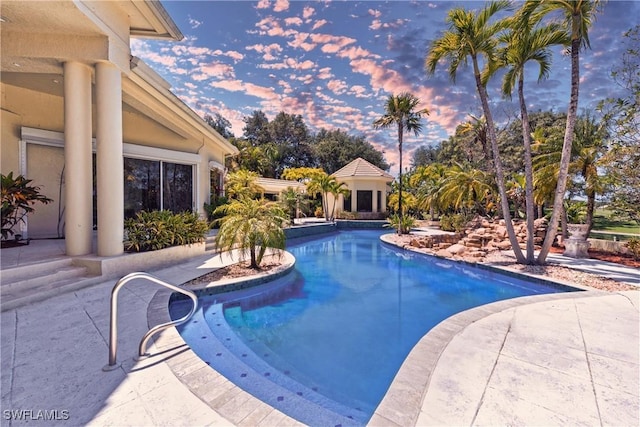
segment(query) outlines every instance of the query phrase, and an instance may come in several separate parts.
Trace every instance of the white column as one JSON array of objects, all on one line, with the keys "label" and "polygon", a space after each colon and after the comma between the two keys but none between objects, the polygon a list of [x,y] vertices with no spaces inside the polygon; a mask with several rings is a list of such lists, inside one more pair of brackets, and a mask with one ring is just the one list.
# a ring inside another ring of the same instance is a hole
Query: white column
[{"label": "white column", "polygon": [[91,76],[92,70],[88,65],[73,61],[64,63],[64,122],[65,144],[64,150],[65,160],[65,237],[66,255],[71,256],[85,255],[91,253],[92,249],[93,218],[92,205],[92,124]]},{"label": "white column", "polygon": [[122,116],[122,89],[121,74],[118,68],[111,63],[101,62],[96,65],[96,96],[97,116],[96,120],[97,204],[97,219],[98,223],[97,252],[99,256],[111,256],[123,254],[124,214],[123,143]]}]

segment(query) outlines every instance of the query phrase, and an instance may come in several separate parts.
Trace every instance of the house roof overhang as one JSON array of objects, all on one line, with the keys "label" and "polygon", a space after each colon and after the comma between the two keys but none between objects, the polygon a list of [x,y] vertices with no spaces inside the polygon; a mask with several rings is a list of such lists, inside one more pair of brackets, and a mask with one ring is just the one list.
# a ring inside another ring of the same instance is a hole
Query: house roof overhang
[{"label": "house roof overhang", "polygon": [[0,1],[2,48],[0,57],[3,83],[57,96],[64,97],[64,84],[63,63],[70,60],[93,64],[103,61],[115,62],[123,74],[123,109],[137,112],[150,118],[184,138],[194,138],[204,143],[210,141],[221,148],[225,154],[236,154],[238,149],[223,138],[192,110],[170,91],[170,85],[140,60],[130,56],[129,37],[148,37],[179,41],[183,36],[160,2],[128,0],[113,2],[101,2],[78,0],[55,0],[51,1]]},{"label": "house roof overhang", "polygon": [[140,112],[185,138],[191,137],[204,142],[210,141],[221,148],[225,154],[231,155],[238,154],[239,150],[217,132],[179,98],[170,91],[170,85],[142,61],[138,58],[132,56],[131,65],[132,72],[128,79],[123,79],[123,101]]}]

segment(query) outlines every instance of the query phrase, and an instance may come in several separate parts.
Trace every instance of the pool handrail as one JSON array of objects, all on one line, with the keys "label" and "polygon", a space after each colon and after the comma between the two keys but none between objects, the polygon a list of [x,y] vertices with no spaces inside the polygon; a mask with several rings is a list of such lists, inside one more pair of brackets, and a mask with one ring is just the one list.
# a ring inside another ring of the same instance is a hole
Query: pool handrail
[{"label": "pool handrail", "polygon": [[109,358],[108,365],[103,367],[103,371],[110,371],[119,367],[116,363],[117,345],[117,299],[120,289],[127,283],[132,280],[139,279],[145,279],[174,291],[181,293],[189,297],[192,301],[193,305],[189,313],[181,318],[165,323],[159,324],[150,329],[143,337],[140,342],[138,350],[138,359],[149,355],[146,352],[146,346],[148,341],[154,334],[172,326],[178,326],[188,321],[198,309],[198,298],[196,294],[190,290],[168,283],[156,277],[144,272],[133,272],[119,279],[112,289],[110,301],[110,324],[109,347]]}]

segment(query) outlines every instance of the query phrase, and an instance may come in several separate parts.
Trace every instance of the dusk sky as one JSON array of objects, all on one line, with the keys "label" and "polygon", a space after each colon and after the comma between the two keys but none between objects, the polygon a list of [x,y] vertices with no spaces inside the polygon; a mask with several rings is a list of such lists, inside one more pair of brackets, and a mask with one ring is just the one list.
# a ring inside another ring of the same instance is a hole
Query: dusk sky
[{"label": "dusk sky", "polygon": [[[426,76],[424,63],[430,42],[446,31],[445,15],[454,5],[479,10],[484,2],[430,1],[320,1],[316,2],[280,0],[240,1],[166,1],[162,3],[185,36],[181,42],[162,42],[140,39],[132,40],[133,55],[140,57],[172,85],[172,91],[201,115],[219,113],[230,121],[235,135],[242,136],[243,118],[260,109],[271,119],[280,111],[301,115],[312,133],[322,128],[343,130],[354,135],[363,135],[377,148],[383,151],[394,175],[398,167],[397,137],[394,131],[373,131],[372,122],[384,113],[384,101],[388,95],[408,91],[416,95],[432,113],[423,122],[425,131],[419,136],[405,139],[405,165],[409,165],[412,151],[420,145],[436,144],[447,137],[471,114],[481,115],[471,68],[460,68],[455,86],[449,81],[446,64],[439,67],[434,76]],[[610,0],[589,32],[592,49],[581,54],[580,108],[592,108],[603,98],[616,95],[619,89],[610,78],[611,67],[620,62],[623,33],[639,23],[640,2]],[[547,110],[566,112],[569,96],[570,62],[559,47],[555,53],[550,79],[537,84],[537,68],[526,69],[528,80],[525,93],[530,111]],[[494,116],[502,123],[518,114],[517,96],[511,101],[502,98],[499,91],[501,79],[495,78],[489,86]]]}]

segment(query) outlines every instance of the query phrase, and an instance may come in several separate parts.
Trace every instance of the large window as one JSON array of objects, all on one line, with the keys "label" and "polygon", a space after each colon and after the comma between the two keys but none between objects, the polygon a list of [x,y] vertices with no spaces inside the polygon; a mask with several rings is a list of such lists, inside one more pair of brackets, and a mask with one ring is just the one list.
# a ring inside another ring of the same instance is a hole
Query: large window
[{"label": "large window", "polygon": [[377,191],[377,212],[381,212],[382,200],[382,193],[381,191]]},{"label": "large window", "polygon": [[189,165],[161,162],[163,173],[163,191],[162,208],[171,211],[175,213],[193,210],[193,167]]},{"label": "large window", "polygon": [[368,190],[357,190],[357,212],[372,212],[372,191]]},{"label": "large window", "polygon": [[150,211],[166,209],[174,212],[191,211],[193,207],[193,166],[159,161],[128,158],[124,158],[124,196],[125,218],[129,218],[142,210]]}]

